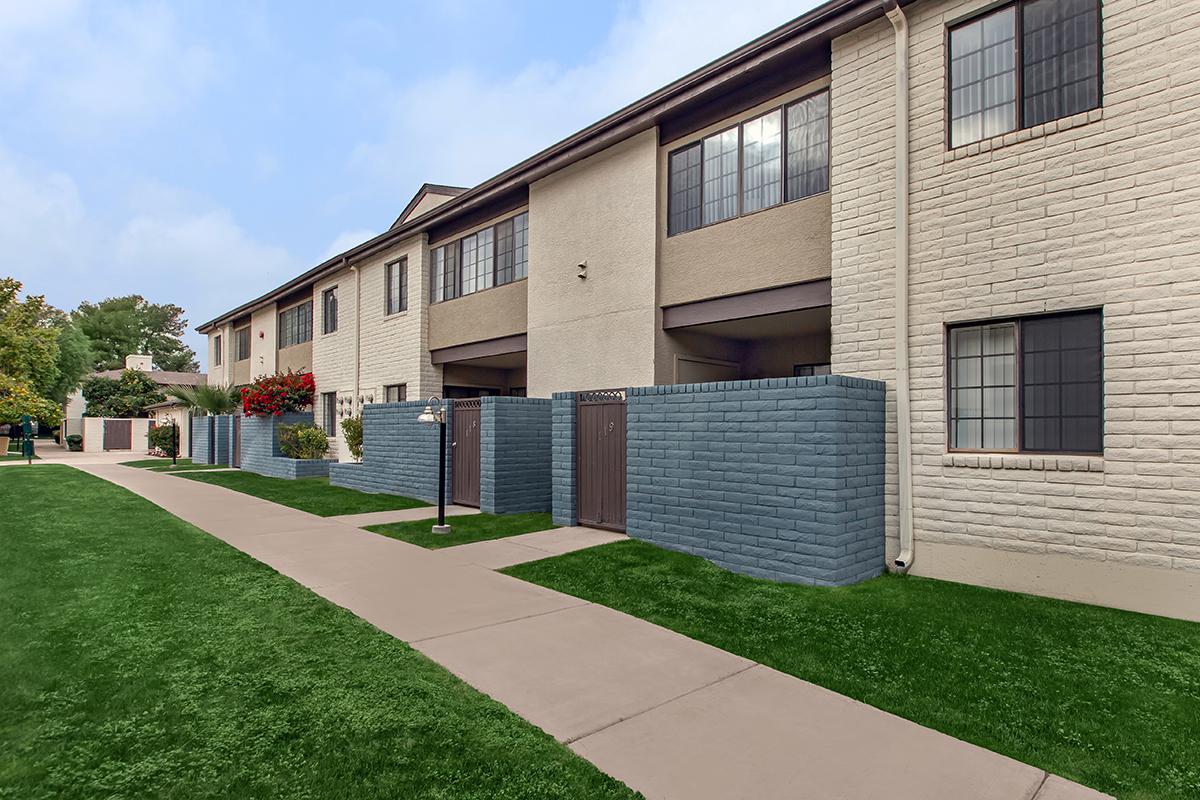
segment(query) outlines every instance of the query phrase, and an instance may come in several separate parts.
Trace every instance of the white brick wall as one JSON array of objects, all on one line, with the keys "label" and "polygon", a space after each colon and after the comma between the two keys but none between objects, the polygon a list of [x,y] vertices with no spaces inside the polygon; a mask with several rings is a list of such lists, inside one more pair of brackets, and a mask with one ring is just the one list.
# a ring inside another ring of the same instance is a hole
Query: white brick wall
[{"label": "white brick wall", "polygon": [[[928,0],[905,7],[911,24],[912,231],[910,359],[912,375],[916,547],[932,542],[1150,567],[1171,571],[1200,569],[1200,0],[1104,0],[1104,108],[1095,112],[950,153],[945,149],[944,24],[989,4],[990,0]],[[1104,306],[1105,446],[1104,459],[947,456],[945,452],[944,325],[961,321],[1097,306]],[[837,39],[832,49],[833,133],[833,365],[835,372],[885,379],[894,389],[893,188],[894,33],[883,19]],[[896,551],[894,390],[889,393],[889,557]]]}]

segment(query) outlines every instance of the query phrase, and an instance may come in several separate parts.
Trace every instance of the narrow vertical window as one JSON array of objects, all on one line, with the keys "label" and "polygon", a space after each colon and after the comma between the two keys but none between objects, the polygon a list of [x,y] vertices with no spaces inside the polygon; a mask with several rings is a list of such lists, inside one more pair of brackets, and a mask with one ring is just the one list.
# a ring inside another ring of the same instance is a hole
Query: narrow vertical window
[{"label": "narrow vertical window", "polygon": [[956,147],[1016,129],[1016,8],[1010,6],[952,29],[950,33],[950,90],[951,147]]},{"label": "narrow vertical window", "polygon": [[250,358],[251,331],[248,327],[236,330],[235,349],[236,360],[240,361],[245,360]]},{"label": "narrow vertical window", "polygon": [[703,205],[702,222],[706,225],[735,217],[738,213],[738,130],[734,128],[703,139],[703,182],[702,191]]},{"label": "narrow vertical window", "polygon": [[337,425],[337,416],[336,409],[337,397],[336,392],[327,392],[321,394],[322,406],[322,426],[326,435],[331,437],[336,435]]},{"label": "narrow vertical window", "polygon": [[214,351],[213,362],[216,367],[222,365],[222,336],[218,335],[214,339]]},{"label": "narrow vertical window", "polygon": [[406,310],[407,304],[407,259],[403,258],[385,265],[385,285],[386,303],[385,314],[390,315]]},{"label": "narrow vertical window", "polygon": [[337,288],[336,286],[324,291],[322,295],[322,302],[323,324],[322,330],[324,334],[332,333],[338,331],[338,307]]},{"label": "narrow vertical window", "polygon": [[1102,340],[1100,311],[1024,320],[1021,329],[1022,412],[1023,448],[1032,451],[1094,453],[1102,451]]},{"label": "narrow vertical window", "polygon": [[432,285],[431,302],[439,302],[457,297],[457,262],[458,242],[436,248],[431,251],[431,279]]},{"label": "narrow vertical window", "polygon": [[781,110],[776,110],[743,124],[742,129],[742,213],[749,213],[778,204],[782,201],[782,163]]},{"label": "narrow vertical window", "polygon": [[829,133],[830,112],[829,93],[825,91],[789,105],[786,110],[787,139],[786,143],[787,165],[786,199],[790,201],[829,191],[830,142]]},{"label": "narrow vertical window", "polygon": [[701,223],[701,143],[697,143],[670,155],[668,167],[669,177],[668,206],[668,235],[687,231],[700,227]]},{"label": "narrow vertical window", "polygon": [[1022,5],[1022,86],[1024,117],[1023,126],[1032,126],[1092,109],[1099,105],[1099,9],[1097,0],[1032,0]]},{"label": "narrow vertical window", "polygon": [[514,260],[515,278],[519,280],[527,277],[528,269],[528,212],[525,212],[514,218],[515,255]]},{"label": "narrow vertical window", "polygon": [[1015,379],[1015,323],[993,324],[952,329],[950,339],[950,445],[956,449],[1012,450],[1016,448]]},{"label": "narrow vertical window", "polygon": [[514,220],[510,219],[498,223],[495,227],[495,265],[496,285],[502,285],[515,280],[515,249]]}]

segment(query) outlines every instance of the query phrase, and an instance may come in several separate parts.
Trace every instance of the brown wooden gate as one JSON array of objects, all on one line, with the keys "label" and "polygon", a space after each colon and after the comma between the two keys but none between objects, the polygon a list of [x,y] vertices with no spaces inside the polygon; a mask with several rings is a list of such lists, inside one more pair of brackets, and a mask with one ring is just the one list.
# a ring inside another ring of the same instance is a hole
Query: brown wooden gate
[{"label": "brown wooden gate", "polygon": [[480,502],[480,472],[481,462],[480,435],[481,401],[477,399],[453,400],[452,425],[453,444],[452,449],[452,503],[479,508]]},{"label": "brown wooden gate", "polygon": [[233,430],[231,460],[231,466],[235,468],[240,468],[240,459],[242,447],[241,429],[242,431],[241,421],[242,417],[239,415],[234,415],[232,420]]},{"label": "brown wooden gate", "polygon": [[618,390],[580,392],[577,396],[576,419],[576,447],[577,455],[576,488],[577,518],[581,525],[624,531],[626,526],[626,401],[624,391]]},{"label": "brown wooden gate", "polygon": [[130,450],[132,446],[132,419],[105,419],[103,426],[103,444],[104,450]]}]

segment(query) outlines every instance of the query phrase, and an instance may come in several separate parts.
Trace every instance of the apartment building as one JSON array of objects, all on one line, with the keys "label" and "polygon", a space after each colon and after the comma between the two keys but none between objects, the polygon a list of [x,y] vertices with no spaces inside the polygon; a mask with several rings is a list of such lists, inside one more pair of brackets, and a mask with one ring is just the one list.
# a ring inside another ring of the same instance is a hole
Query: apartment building
[{"label": "apartment building", "polygon": [[880,380],[886,388],[886,563],[919,574],[1195,618],[1200,617],[1200,242],[1200,1],[1072,0],[833,0],[473,188],[424,186],[390,230],[200,328],[210,335],[210,380],[235,382],[289,365],[314,369],[320,394],[317,415],[334,434],[337,420],[369,403],[427,396],[526,395],[831,374]]}]

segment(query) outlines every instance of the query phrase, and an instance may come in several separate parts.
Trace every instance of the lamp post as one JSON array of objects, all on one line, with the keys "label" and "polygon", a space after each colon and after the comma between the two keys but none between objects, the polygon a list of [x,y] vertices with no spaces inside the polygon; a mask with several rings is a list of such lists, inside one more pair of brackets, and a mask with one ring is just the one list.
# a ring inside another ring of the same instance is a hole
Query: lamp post
[{"label": "lamp post", "polygon": [[178,422],[176,418],[172,415],[172,465],[177,466],[178,445],[179,439]]},{"label": "lamp post", "polygon": [[439,427],[438,495],[438,514],[437,523],[432,528],[433,534],[447,534],[451,532],[451,527],[445,523],[445,462],[446,440],[446,411],[444,403],[440,397],[434,396],[430,397],[424,410],[417,418],[418,422],[429,424],[437,423]]}]

